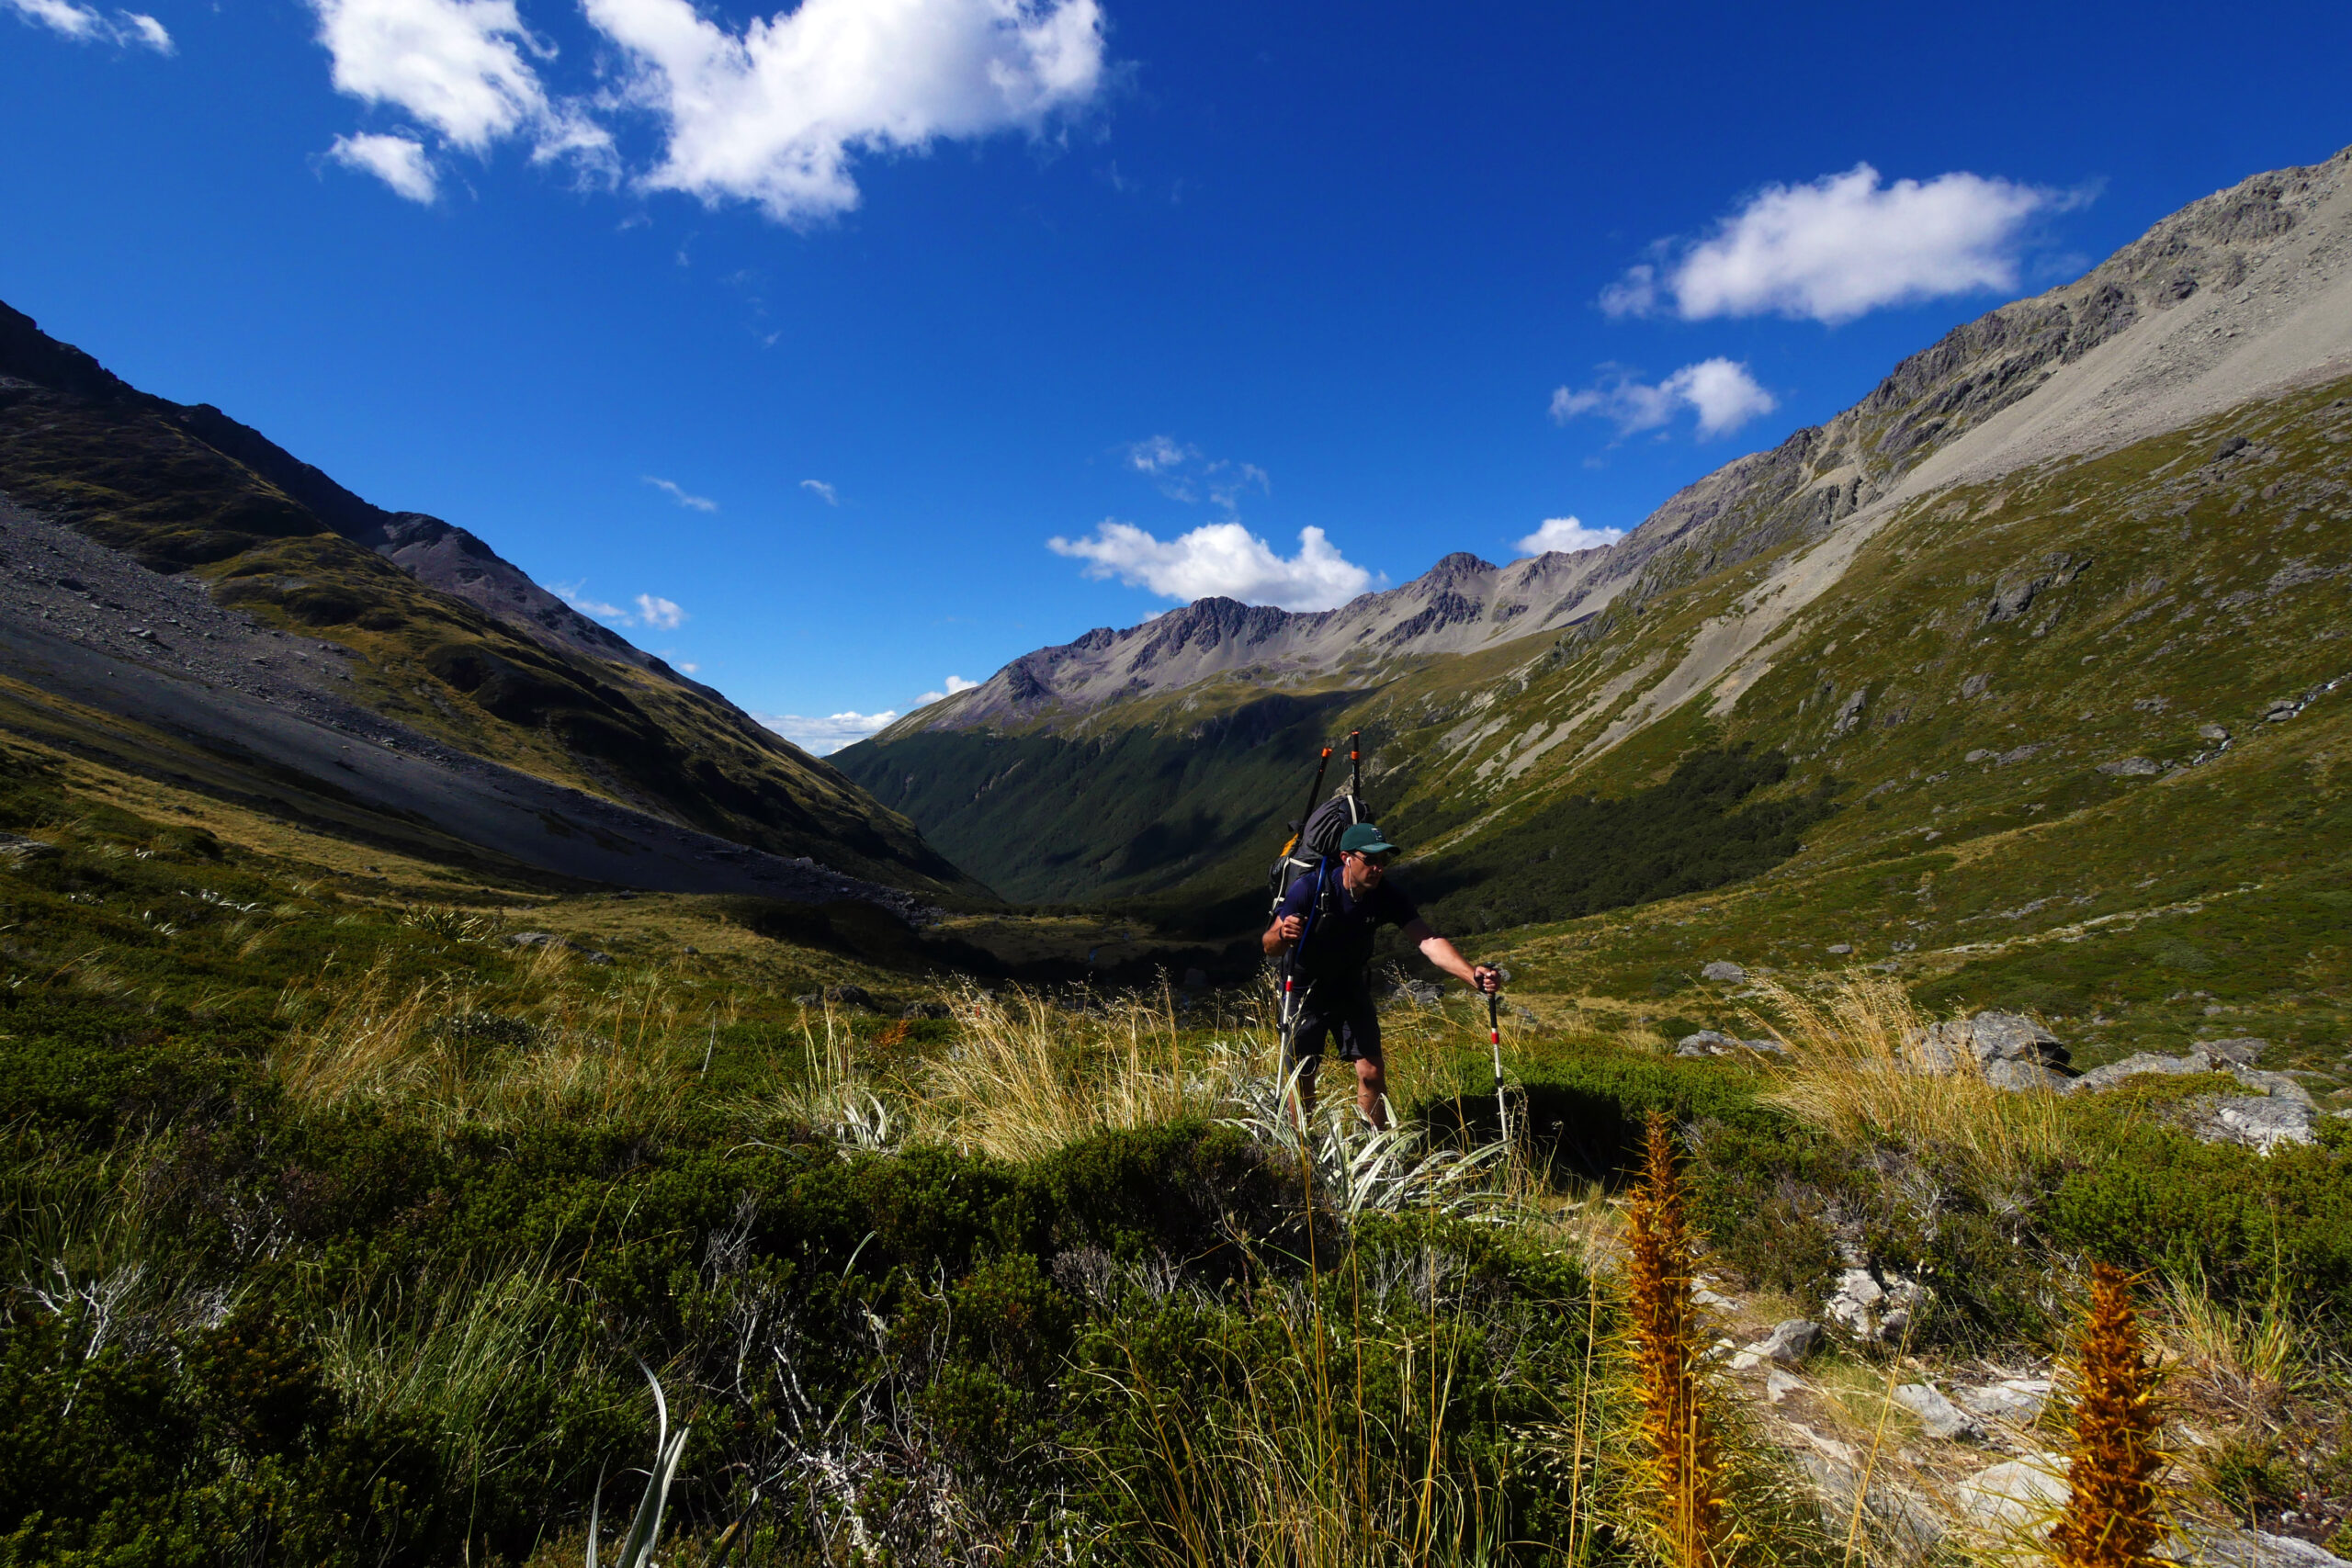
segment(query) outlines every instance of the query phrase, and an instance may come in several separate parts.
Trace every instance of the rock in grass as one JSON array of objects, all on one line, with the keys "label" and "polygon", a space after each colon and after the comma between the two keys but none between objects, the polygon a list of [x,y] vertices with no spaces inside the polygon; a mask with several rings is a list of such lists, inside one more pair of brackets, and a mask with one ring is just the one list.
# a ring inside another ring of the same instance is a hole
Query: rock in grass
[{"label": "rock in grass", "polygon": [[1980,1416],[2020,1426],[2029,1425],[2037,1419],[2048,1403],[2053,1384],[2047,1379],[2007,1379],[1993,1384],[1956,1388],[1952,1395],[1959,1404]]},{"label": "rock in grass", "polygon": [[1769,1404],[1778,1404],[1792,1394],[1805,1392],[1809,1386],[1803,1381],[1786,1371],[1775,1368],[1767,1374],[1766,1390]]},{"label": "rock in grass", "polygon": [[2301,1540],[2253,1530],[2192,1526],[2178,1532],[2156,1548],[2154,1555],[2163,1560],[2206,1568],[2346,1568],[2346,1561],[2323,1548]]},{"label": "rock in grass", "polygon": [[2163,772],[2163,766],[2154,760],[2144,757],[2134,756],[2112,761],[2098,765],[2097,771],[2100,773],[2117,777],[2143,777],[2154,776]]},{"label": "rock in grass", "polygon": [[1954,1501],[1972,1521],[1987,1531],[2044,1534],[2067,1498],[2066,1461],[2057,1455],[1996,1464],[1962,1483],[1954,1491]]},{"label": "rock in grass", "polygon": [[2265,1097],[2231,1097],[2199,1100],[2189,1109],[2186,1123],[2192,1135],[2207,1143],[2235,1143],[2267,1154],[2281,1144],[2308,1145],[2316,1142],[2316,1111],[2311,1103],[2276,1095]]},{"label": "rock in grass", "polygon": [[521,948],[569,948],[571,944],[568,939],[557,933],[533,931],[510,933],[504,940],[507,945]]},{"label": "rock in grass", "polygon": [[1952,1404],[1944,1394],[1927,1383],[1912,1383],[1894,1387],[1892,1398],[1918,1416],[1924,1431],[1928,1437],[1948,1440],[1981,1440],[1984,1429],[1972,1416]]},{"label": "rock in grass", "polygon": [[1709,981],[1735,984],[1744,983],[1747,977],[1743,966],[1725,961],[1714,961],[1707,964],[1701,970],[1702,978]]},{"label": "rock in grass", "polygon": [[1747,1352],[1785,1366],[1798,1365],[1820,1348],[1825,1334],[1819,1325],[1804,1319],[1789,1319],[1779,1323],[1769,1337],[1746,1347]]},{"label": "rock in grass", "polygon": [[56,855],[61,852],[56,846],[41,840],[11,834],[0,834],[0,857],[15,867],[19,868],[35,861]]}]

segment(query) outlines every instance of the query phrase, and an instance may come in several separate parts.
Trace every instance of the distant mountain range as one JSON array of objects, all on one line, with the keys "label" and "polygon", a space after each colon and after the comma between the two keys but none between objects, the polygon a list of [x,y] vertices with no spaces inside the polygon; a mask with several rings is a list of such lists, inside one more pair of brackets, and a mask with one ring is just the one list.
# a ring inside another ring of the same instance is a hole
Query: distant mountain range
[{"label": "distant mountain range", "polygon": [[2183,209],[2076,281],[1988,312],[1903,362],[1860,404],[1689,485],[1615,545],[1497,566],[1457,553],[1411,582],[1324,613],[1296,614],[1213,599],[1029,655],[831,759],[961,864],[1012,897],[1240,898],[1300,805],[1317,743],[1356,727],[1374,743],[1373,802],[1423,861],[1417,875],[1469,928],[1582,912],[1564,882],[1519,863],[1558,854],[1579,799],[1634,801],[1701,756],[1782,757],[1787,768],[1713,770],[1717,828],[1776,801],[1813,803],[1777,816],[1780,851],[1733,853],[1652,879],[1659,892],[1790,859],[1802,868],[2118,809],[2132,788],[2224,744],[2240,747],[2266,712],[2352,670],[2346,569],[2352,394],[2352,149],[2320,164],[2261,175]]},{"label": "distant mountain range", "polygon": [[0,305],[0,728],[96,760],[260,806],[288,819],[483,871],[661,888],[907,903],[909,894],[987,896],[901,818],[704,686],[551,595],[471,532],[429,515],[380,510],[210,405],[182,406],[135,389],[15,310]]}]

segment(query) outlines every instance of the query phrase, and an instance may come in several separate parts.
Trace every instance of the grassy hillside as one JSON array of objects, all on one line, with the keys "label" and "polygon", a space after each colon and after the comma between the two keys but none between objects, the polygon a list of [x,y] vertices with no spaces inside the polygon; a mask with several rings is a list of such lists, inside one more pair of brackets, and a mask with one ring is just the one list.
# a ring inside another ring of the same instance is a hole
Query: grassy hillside
[{"label": "grassy hillside", "polygon": [[425,586],[358,539],[384,515],[215,410],[176,406],[135,391],[10,311],[0,338],[0,362],[16,374],[0,390],[0,493],[166,573],[193,572],[263,624],[338,642],[355,652],[351,696],[376,711],[458,749],[740,842],[787,856],[808,855],[854,875],[927,890],[985,895],[899,816],[879,807],[834,769],[801,752],[716,694],[650,661],[602,658],[538,639],[461,600]]}]

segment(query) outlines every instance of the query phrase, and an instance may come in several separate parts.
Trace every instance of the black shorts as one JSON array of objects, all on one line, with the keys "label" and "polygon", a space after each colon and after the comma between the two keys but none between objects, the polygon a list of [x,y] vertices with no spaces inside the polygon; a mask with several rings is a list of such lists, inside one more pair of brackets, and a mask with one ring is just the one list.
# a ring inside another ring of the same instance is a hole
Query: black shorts
[{"label": "black shorts", "polygon": [[1370,997],[1327,1001],[1310,995],[1304,1000],[1292,1040],[1293,1060],[1305,1063],[1321,1057],[1328,1038],[1336,1042],[1336,1055],[1346,1061],[1369,1060],[1376,1064],[1384,1063],[1377,1011]]}]

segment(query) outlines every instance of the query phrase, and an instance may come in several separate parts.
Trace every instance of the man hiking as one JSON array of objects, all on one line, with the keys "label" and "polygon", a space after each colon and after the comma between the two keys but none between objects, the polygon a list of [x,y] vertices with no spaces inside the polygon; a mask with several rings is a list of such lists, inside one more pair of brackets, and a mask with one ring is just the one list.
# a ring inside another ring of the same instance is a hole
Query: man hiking
[{"label": "man hiking", "polygon": [[1293,963],[1305,987],[1291,1043],[1297,1068],[1302,1125],[1312,1113],[1319,1061],[1327,1037],[1335,1039],[1338,1055],[1356,1066],[1358,1108],[1374,1128],[1386,1128],[1385,1066],[1378,1019],[1367,978],[1375,931],[1383,923],[1395,923],[1431,963],[1484,994],[1498,991],[1500,973],[1490,966],[1468,964],[1452,943],[1430,928],[1399,887],[1385,882],[1385,869],[1397,852],[1375,825],[1359,821],[1340,837],[1336,867],[1327,864],[1293,881],[1261,942],[1268,956],[1279,955],[1305,939]]}]

